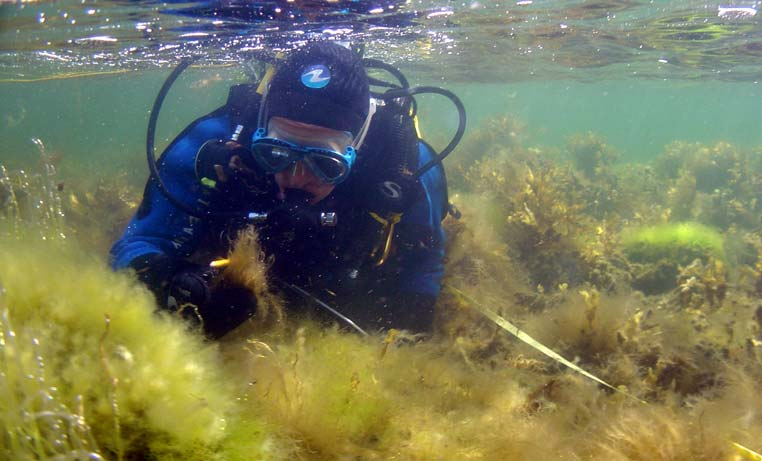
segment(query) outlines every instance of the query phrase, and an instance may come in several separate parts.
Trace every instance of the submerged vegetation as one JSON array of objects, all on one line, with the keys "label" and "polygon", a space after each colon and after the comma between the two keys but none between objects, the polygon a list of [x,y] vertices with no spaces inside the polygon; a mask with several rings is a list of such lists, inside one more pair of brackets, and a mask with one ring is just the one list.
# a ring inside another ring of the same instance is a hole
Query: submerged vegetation
[{"label": "submerged vegetation", "polygon": [[106,270],[103,263],[60,245],[37,241],[22,241],[11,247],[4,245],[0,251],[0,278],[3,288],[0,310],[0,391],[2,403],[0,422],[3,434],[2,459],[142,459],[147,452],[159,458],[210,460],[215,452],[223,451],[235,404],[232,389],[216,365],[216,351],[198,337],[187,334],[181,322],[154,314],[150,295],[130,279]]},{"label": "submerged vegetation", "polygon": [[[76,177],[75,191],[45,165],[38,173],[4,171],[0,176],[0,368],[0,458],[9,459],[408,459],[713,460],[756,459],[742,448],[762,452],[762,399],[757,388],[762,376],[762,210],[756,201],[762,191],[762,166],[757,152],[728,144],[671,143],[650,165],[627,165],[600,136],[590,133],[574,136],[558,151],[529,145],[521,121],[499,117],[472,131],[448,167],[452,181],[451,197],[464,217],[448,220],[447,284],[439,301],[435,333],[425,340],[397,330],[366,338],[290,316],[281,299],[267,288],[264,263],[252,234],[243,234],[231,255],[227,282],[247,286],[268,308],[219,342],[206,342],[177,319],[153,313],[153,298],[130,275],[106,271],[104,250],[129,217],[140,195],[122,177],[88,185]],[[499,314],[546,346],[617,389],[603,387],[518,341],[479,311]]]}]

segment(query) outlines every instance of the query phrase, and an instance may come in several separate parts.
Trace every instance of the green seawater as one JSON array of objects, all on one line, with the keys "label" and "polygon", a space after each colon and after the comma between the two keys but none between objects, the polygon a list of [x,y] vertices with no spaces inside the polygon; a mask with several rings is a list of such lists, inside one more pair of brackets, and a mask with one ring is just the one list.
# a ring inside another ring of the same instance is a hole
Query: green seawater
[{"label": "green seawater", "polygon": [[[158,71],[103,76],[59,79],[28,83],[0,83],[0,102],[3,122],[1,135],[5,142],[3,160],[10,169],[35,166],[36,152],[29,140],[34,137],[43,140],[49,152],[60,156],[62,170],[74,174],[83,170],[89,174],[114,174],[126,168],[138,175],[145,164],[146,125],[153,100],[166,75]],[[165,105],[157,132],[157,149],[161,149],[189,122],[224,103],[227,90],[223,85],[212,85],[201,90],[183,86],[181,81]],[[189,80],[198,74],[189,72]]]},{"label": "green seawater", "polygon": [[[710,143],[725,141],[744,147],[762,146],[762,87],[757,83],[709,81],[703,82],[657,81],[605,81],[590,83],[563,81],[534,81],[505,84],[486,84],[461,82],[450,84],[434,75],[417,75],[417,84],[436,84],[451,89],[463,100],[468,116],[468,130],[478,129],[487,118],[510,116],[525,124],[528,145],[562,148],[569,135],[590,132],[600,135],[621,154],[620,161],[633,162],[652,160],[672,141]],[[107,175],[126,170],[140,182],[145,176],[145,139],[148,116],[153,100],[168,72],[153,70],[103,76],[59,79],[25,83],[0,83],[0,137],[3,141],[2,160],[8,168],[31,168],[38,160],[30,138],[41,138],[50,152],[61,156],[61,167],[63,172]],[[161,149],[189,122],[224,104],[230,82],[241,81],[240,75],[224,70],[191,70],[173,88],[162,111],[157,134],[157,149]],[[424,134],[436,141],[445,141],[457,126],[457,114],[449,102],[434,96],[424,96],[420,98],[420,122]]]},{"label": "green seawater", "polygon": [[[640,162],[652,159],[662,152],[664,146],[673,141],[685,141],[711,144],[717,141],[725,141],[748,147],[762,145],[762,85],[755,83],[723,82],[686,82],[666,81],[605,81],[585,83],[563,81],[525,82],[500,85],[460,84],[447,86],[462,97],[468,110],[470,129],[477,129],[486,118],[506,116],[515,117],[526,124],[529,144],[562,148],[569,136],[593,131],[622,153],[621,161]],[[431,112],[422,106],[422,124],[432,126],[455,126],[456,118],[445,104],[433,101]]]}]

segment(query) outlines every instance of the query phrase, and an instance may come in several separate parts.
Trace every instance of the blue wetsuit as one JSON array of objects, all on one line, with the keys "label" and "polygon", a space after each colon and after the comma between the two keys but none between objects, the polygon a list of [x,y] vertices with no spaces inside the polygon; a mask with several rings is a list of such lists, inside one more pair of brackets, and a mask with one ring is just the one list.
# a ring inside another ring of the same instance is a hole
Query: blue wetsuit
[{"label": "blue wetsuit", "polygon": [[[415,202],[404,213],[395,228],[392,251],[387,262],[378,267],[368,261],[368,252],[382,239],[376,221],[357,197],[362,195],[351,181],[339,184],[331,195],[316,205],[339,210],[337,229],[321,229],[298,249],[281,247],[277,226],[260,230],[272,244],[263,243],[263,247],[276,260],[270,275],[305,289],[322,299],[335,304],[344,313],[367,326],[426,329],[431,322],[434,300],[439,293],[443,275],[444,235],[441,224],[447,205],[446,183],[442,166],[438,165],[422,175]],[[172,267],[155,276],[144,278],[155,292],[162,294],[158,285],[165,284],[173,273],[189,261],[207,263],[210,259],[225,257],[230,235],[242,222],[229,214],[210,213],[206,218],[193,217],[174,206],[159,189],[153,180],[149,178],[141,205],[119,240],[115,242],[110,252],[114,269],[141,268],[143,263],[158,255],[172,262]],[[263,180],[256,193],[221,193],[203,185],[196,173],[196,155],[202,145],[210,139],[230,139],[235,125],[228,110],[224,107],[190,124],[170,145],[157,163],[165,186],[175,198],[195,209],[271,212],[281,206],[272,183]],[[424,165],[435,155],[426,144],[416,139],[418,146],[417,165]],[[380,153],[394,146],[377,149]],[[380,147],[367,146],[367,151]]]}]

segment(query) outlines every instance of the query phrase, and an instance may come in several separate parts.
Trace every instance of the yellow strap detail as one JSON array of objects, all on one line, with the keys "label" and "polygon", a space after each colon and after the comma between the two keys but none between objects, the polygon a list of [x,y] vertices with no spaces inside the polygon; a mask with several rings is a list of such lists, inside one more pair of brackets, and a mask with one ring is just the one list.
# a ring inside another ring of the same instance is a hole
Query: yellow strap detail
[{"label": "yellow strap detail", "polygon": [[418,119],[416,115],[414,118],[413,116],[413,121],[416,132],[417,135],[419,139],[422,139],[423,138],[421,132]]},{"label": "yellow strap detail", "polygon": [[400,213],[390,213],[387,219],[385,219],[379,215],[373,212],[368,212],[372,217],[383,226],[382,234],[384,236],[377,246],[373,250],[371,253],[371,258],[375,258],[380,252],[380,256],[375,263],[376,268],[382,265],[386,262],[391,249],[395,225],[400,221],[402,214]]},{"label": "yellow strap detail", "polygon": [[256,92],[261,95],[264,91],[266,87],[272,79],[275,73],[275,66],[271,65],[268,65],[264,76],[260,82],[257,88]]},{"label": "yellow strap detail", "polygon": [[369,212],[370,216],[374,218],[378,222],[384,226],[393,225],[399,222],[401,218],[402,214],[398,213],[391,213],[388,219],[385,219],[376,213],[374,212]]},{"label": "yellow strap detail", "polygon": [[379,215],[373,212],[369,212],[370,216],[372,217],[378,222],[384,226],[386,226],[388,225],[388,221]]},{"label": "yellow strap detail", "polygon": [[207,177],[203,177],[200,181],[202,185],[208,188],[214,189],[216,186],[216,181],[212,179]]},{"label": "yellow strap detail", "polygon": [[[261,95],[263,94],[267,86],[270,82],[276,71],[276,66],[272,64],[268,64],[266,70],[265,74],[257,88],[256,92]],[[277,52],[275,56],[277,60],[283,60],[285,54],[281,52]]]}]

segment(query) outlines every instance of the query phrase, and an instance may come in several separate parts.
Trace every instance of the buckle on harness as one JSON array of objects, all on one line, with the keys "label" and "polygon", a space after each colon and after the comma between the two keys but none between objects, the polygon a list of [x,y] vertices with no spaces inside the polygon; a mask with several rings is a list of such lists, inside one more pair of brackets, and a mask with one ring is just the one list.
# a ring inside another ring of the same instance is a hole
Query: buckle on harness
[{"label": "buckle on harness", "polygon": [[402,213],[390,213],[386,219],[374,212],[369,212],[370,216],[382,225],[382,229],[380,233],[381,237],[371,252],[370,257],[373,262],[375,267],[379,267],[385,263],[390,253],[395,227],[402,217]]}]

